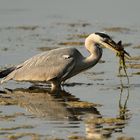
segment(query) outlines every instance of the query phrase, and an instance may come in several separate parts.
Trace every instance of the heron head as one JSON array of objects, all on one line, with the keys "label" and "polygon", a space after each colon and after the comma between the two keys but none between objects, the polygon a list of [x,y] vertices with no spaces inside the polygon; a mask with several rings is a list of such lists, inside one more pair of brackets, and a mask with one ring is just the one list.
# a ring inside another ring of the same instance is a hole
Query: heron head
[{"label": "heron head", "polygon": [[122,46],[121,42],[120,40],[117,44],[115,41],[114,42],[110,36],[104,33],[96,32],[95,34],[94,32],[95,38],[95,39],[100,45],[106,47],[104,48],[109,48],[110,49],[114,52],[119,53],[121,52],[125,54],[123,55],[128,58],[130,58],[130,55],[126,52]]}]

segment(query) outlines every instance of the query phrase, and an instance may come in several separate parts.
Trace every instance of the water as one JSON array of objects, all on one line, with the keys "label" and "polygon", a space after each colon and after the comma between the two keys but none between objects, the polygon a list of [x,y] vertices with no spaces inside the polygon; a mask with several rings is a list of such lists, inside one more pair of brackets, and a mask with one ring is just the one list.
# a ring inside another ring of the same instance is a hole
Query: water
[{"label": "water", "polygon": [[[64,87],[64,90],[57,94],[51,94],[45,89],[28,88],[32,85],[29,83],[18,83],[11,81],[1,86],[2,91],[6,88],[13,90],[11,95],[11,90],[6,91],[8,93],[1,96],[0,116],[0,139],[4,140],[15,138],[24,140],[25,139],[49,139],[58,138],[67,139],[81,137],[78,139],[87,138],[102,137],[102,133],[106,139],[115,139],[122,136],[133,137],[139,139],[139,125],[140,109],[139,97],[140,78],[139,80],[140,65],[137,69],[133,67],[127,69],[130,82],[130,88],[124,88],[121,95],[121,80],[118,76],[118,58],[110,50],[104,49],[102,60],[102,63],[97,64],[95,67],[76,76],[70,79]],[[80,43],[84,41],[85,38],[79,35],[86,35],[96,31],[105,31],[112,36],[115,41],[121,40],[125,43],[130,43],[130,45],[125,48],[133,57],[138,57],[137,60],[130,61],[127,65],[134,64],[139,64],[140,56],[139,38],[140,32],[140,20],[137,15],[140,11],[139,6],[140,2],[138,0],[130,1],[113,1],[109,0],[105,1],[98,0],[92,1],[91,0],[85,1],[81,0],[73,1],[74,0],[68,1],[60,0],[59,2],[54,0],[39,0],[26,0],[22,1],[16,0],[6,0],[4,1],[0,0],[0,67],[2,68],[21,63],[28,58],[45,50],[60,47],[70,46],[77,47],[82,54],[86,56],[88,54]],[[99,117],[115,121],[111,123],[108,122],[100,124],[100,127],[93,122]],[[120,126],[117,121],[118,117],[124,118],[125,122],[122,122]],[[125,86],[127,85],[127,80],[125,76],[122,79]],[[95,103],[95,105],[90,105],[87,103]],[[96,133],[98,127],[99,133]],[[119,109],[123,109],[122,113]],[[65,43],[67,45],[61,45]]]}]

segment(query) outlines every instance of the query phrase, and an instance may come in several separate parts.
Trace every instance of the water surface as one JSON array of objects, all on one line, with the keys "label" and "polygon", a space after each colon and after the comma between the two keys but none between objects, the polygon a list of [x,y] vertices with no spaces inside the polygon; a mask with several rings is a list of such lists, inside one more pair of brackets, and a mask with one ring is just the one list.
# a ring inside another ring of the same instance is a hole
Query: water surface
[{"label": "water surface", "polygon": [[[96,31],[104,31],[111,35],[115,41],[122,40],[126,47],[125,49],[135,58],[127,63],[128,68],[127,71],[130,82],[129,87],[127,84],[127,77],[118,77],[118,70],[119,66],[118,59],[110,50],[104,49],[102,61],[93,68],[78,75],[72,78],[64,85],[64,89],[59,93],[52,94],[45,88],[29,87],[33,85],[29,83],[19,83],[11,81],[1,86],[0,113],[0,139],[33,139],[51,139],[55,138],[66,139],[72,139],[76,138],[83,139],[93,138],[97,137],[101,139],[104,138],[113,140],[123,136],[139,139],[139,122],[140,112],[139,108],[140,104],[139,101],[140,97],[139,93],[140,81],[139,75],[140,69],[140,46],[139,38],[140,34],[140,20],[137,15],[140,12],[139,7],[140,2],[138,0],[130,1],[114,1],[108,0],[105,2],[99,0],[97,1],[78,1],[67,1],[61,0],[58,2],[54,0],[50,1],[40,0],[41,1],[26,0],[22,1],[16,0],[6,0],[4,1],[0,0],[0,65],[1,69],[18,64],[30,57],[43,51],[50,50],[54,48],[71,46],[78,48],[81,53],[86,56],[88,55],[84,47],[84,40],[87,35]],[[6,92],[4,88],[8,88]]]}]

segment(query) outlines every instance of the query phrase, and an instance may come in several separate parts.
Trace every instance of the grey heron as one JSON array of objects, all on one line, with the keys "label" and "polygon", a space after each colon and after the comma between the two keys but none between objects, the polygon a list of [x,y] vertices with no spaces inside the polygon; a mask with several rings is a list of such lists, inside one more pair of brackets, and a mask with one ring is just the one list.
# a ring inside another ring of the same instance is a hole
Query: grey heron
[{"label": "grey heron", "polygon": [[[118,52],[117,46],[118,44],[113,41],[110,36],[104,33],[98,32],[89,35],[85,40],[85,47],[88,51],[91,54],[87,57],[85,57],[75,48],[69,47],[59,48],[46,52],[36,55],[22,63],[14,67],[11,67],[7,69],[0,72],[0,78],[2,78],[1,83],[5,82],[9,80],[23,81],[36,82],[47,82],[47,81],[51,82],[51,89],[56,90],[54,89],[58,89],[61,87],[61,83],[81,72],[90,68],[97,64],[100,59],[102,55],[102,46],[103,46],[112,50],[113,51]],[[127,57],[128,53],[124,52]]]}]

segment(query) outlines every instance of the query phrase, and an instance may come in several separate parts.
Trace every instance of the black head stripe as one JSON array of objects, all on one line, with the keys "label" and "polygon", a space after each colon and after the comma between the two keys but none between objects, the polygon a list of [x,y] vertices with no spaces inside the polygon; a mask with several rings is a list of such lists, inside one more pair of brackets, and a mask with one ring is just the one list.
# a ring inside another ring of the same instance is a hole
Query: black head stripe
[{"label": "black head stripe", "polygon": [[102,38],[106,38],[111,39],[109,35],[108,37],[108,35],[104,33],[97,32],[94,34],[96,34],[102,37]]}]

